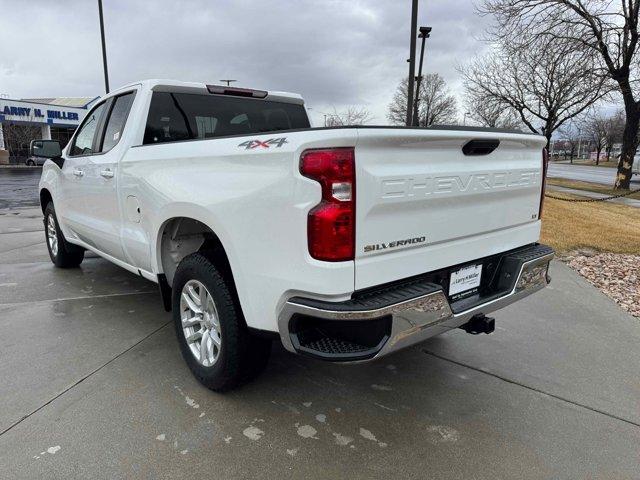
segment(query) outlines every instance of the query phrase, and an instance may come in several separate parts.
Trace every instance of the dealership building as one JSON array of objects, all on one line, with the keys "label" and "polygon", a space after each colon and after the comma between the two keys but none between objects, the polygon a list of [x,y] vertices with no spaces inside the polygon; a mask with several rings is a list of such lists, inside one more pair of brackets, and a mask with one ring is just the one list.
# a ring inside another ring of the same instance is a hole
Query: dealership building
[{"label": "dealership building", "polygon": [[98,97],[90,98],[83,97],[75,98],[63,97],[59,98],[37,98],[16,100],[5,98],[0,98],[0,162],[8,157],[10,163],[23,163],[27,156],[30,141],[36,139],[49,139],[58,140],[62,146],[66,144],[90,107],[94,104]]}]

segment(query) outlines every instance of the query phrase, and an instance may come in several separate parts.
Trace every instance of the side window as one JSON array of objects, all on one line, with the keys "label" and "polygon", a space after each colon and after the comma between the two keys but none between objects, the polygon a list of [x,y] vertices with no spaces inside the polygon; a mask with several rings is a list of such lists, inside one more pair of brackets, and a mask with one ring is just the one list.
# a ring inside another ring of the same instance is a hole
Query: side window
[{"label": "side window", "polygon": [[116,97],[107,123],[102,143],[101,152],[106,152],[113,148],[118,142],[122,134],[130,110],[135,96],[135,92],[130,92]]},{"label": "side window", "polygon": [[78,133],[69,151],[69,156],[89,155],[93,154],[93,141],[100,118],[104,109],[105,103],[102,103],[89,113],[79,128]]}]

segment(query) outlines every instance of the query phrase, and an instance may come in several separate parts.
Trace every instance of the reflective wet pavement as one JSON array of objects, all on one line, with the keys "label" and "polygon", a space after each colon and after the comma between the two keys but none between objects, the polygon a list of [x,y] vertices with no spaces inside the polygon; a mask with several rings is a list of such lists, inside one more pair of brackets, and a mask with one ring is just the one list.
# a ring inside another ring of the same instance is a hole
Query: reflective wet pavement
[{"label": "reflective wet pavement", "polygon": [[38,185],[41,175],[42,169],[38,167],[10,168],[0,167],[0,209],[35,206],[38,205]]},{"label": "reflective wet pavement", "polygon": [[162,309],[155,285],[91,255],[79,269],[55,270],[47,258],[39,208],[0,211],[0,478],[22,479],[119,478],[341,478],[606,479],[637,478],[640,459],[640,383],[636,369],[640,362],[640,324],[570,270],[555,262],[551,287],[496,314],[496,333],[474,337],[457,330],[372,364],[348,366],[327,364],[291,355],[276,344],[267,371],[252,384],[223,396],[206,390],[192,377],[180,355],[169,315]]}]

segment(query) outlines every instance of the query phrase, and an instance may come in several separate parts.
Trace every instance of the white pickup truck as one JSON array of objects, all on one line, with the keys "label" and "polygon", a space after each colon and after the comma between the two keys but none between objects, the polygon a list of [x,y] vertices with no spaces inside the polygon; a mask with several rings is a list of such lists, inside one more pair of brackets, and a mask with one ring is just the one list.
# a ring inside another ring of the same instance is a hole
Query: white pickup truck
[{"label": "white pickup truck", "polygon": [[130,271],[159,284],[164,307],[173,311],[176,333],[184,359],[196,377],[212,390],[225,391],[255,376],[266,363],[275,337],[291,352],[338,363],[372,360],[460,326],[470,333],[491,333],[494,321],[486,315],[547,286],[552,249],[539,243],[545,169],[544,138],[535,135],[475,128],[311,127],[300,95],[153,79],[123,87],[102,98],[89,112],[64,151],[55,141],[36,141],[32,146],[32,154],[51,158],[45,163],[39,187],[47,243],[52,263],[63,268],[79,266],[87,249]]}]

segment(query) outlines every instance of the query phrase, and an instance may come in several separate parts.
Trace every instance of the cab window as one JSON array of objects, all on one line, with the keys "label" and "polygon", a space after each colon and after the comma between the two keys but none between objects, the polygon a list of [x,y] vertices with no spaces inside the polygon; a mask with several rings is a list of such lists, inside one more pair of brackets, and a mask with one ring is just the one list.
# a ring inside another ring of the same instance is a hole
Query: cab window
[{"label": "cab window", "polygon": [[247,135],[293,129],[309,128],[309,122],[303,105],[284,102],[237,97],[225,97],[216,95],[161,92],[154,92],[152,98],[147,120],[143,143],[148,144],[220,137],[235,135]]},{"label": "cab window", "polygon": [[80,126],[77,134],[69,151],[70,156],[90,155],[94,153],[93,148],[96,131],[106,103],[102,103],[92,110],[83,121],[82,125]]}]

